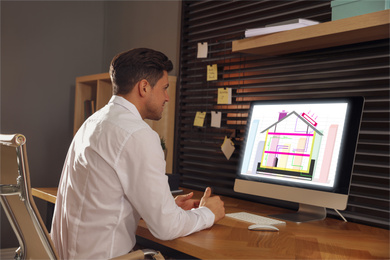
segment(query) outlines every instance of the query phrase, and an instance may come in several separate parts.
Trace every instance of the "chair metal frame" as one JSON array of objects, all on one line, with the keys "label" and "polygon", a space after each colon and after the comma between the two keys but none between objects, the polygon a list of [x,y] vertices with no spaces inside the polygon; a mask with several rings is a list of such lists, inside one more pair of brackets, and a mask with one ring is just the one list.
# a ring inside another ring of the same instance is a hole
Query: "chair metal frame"
[{"label": "chair metal frame", "polygon": [[[27,158],[26,145],[26,139],[24,135],[20,134],[15,134],[13,135],[0,135],[0,143],[1,145],[15,148],[18,174],[16,178],[16,184],[0,184],[0,201],[3,207],[7,217],[12,227],[19,242],[20,247],[16,252],[15,259],[23,259],[28,257],[26,245],[26,238],[20,226],[21,224],[14,215],[14,211],[12,207],[11,202],[8,197],[18,195],[21,202],[23,203],[26,210],[39,238],[40,239],[49,259],[58,259],[55,249],[50,239],[47,231],[44,227],[43,222],[40,216],[31,194],[30,177]],[[1,153],[6,152],[2,148]],[[1,162],[2,164],[7,162]],[[2,156],[1,154],[3,161],[3,153]]]}]

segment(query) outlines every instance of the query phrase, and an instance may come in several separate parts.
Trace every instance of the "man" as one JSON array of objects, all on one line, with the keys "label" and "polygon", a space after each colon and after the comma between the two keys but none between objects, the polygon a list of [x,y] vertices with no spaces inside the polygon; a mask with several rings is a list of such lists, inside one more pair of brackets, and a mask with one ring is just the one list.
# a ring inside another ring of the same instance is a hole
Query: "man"
[{"label": "man", "polygon": [[193,200],[192,193],[172,198],[165,173],[165,161],[158,134],[151,129],[144,119],[159,120],[162,116],[164,105],[169,99],[167,94],[168,82],[168,72],[172,70],[172,62],[163,54],[153,50],[141,48],[128,51],[115,56],[110,67],[110,74],[113,85],[113,96],[107,105],[87,119],[76,134],[69,149],[64,165],[59,186],[51,233],[52,239],[61,259],[107,259],[128,253],[135,245],[135,233],[140,218],[144,219],[153,235],[159,239],[168,240],[187,235],[209,227],[222,218],[225,213],[223,203],[219,197],[210,197],[211,190],[207,188],[201,201]]}]

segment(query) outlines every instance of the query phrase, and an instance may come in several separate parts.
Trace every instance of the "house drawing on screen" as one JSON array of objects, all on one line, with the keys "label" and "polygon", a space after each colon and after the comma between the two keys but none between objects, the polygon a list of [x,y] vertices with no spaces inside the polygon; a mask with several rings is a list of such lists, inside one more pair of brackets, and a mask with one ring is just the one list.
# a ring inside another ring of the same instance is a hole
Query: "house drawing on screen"
[{"label": "house drawing on screen", "polygon": [[282,118],[262,131],[261,133],[266,133],[266,137],[261,158],[261,160],[258,165],[258,169],[265,168],[269,171],[274,169],[276,174],[285,174],[300,177],[306,177],[311,178],[311,176],[318,151],[320,142],[323,135],[316,127],[317,123],[305,113],[301,115],[294,111],[293,111]]}]

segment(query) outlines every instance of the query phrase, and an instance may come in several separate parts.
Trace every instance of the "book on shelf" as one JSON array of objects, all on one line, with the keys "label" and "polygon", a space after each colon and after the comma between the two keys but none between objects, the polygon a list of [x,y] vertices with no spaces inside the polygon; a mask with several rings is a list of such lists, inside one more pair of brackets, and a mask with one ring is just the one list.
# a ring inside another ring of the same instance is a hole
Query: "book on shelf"
[{"label": "book on shelf", "polygon": [[268,34],[295,29],[304,27],[317,24],[320,22],[311,20],[308,19],[298,18],[296,19],[290,20],[271,24],[267,25],[264,27],[251,29],[247,29],[245,32],[245,37],[247,38],[262,35]]},{"label": "book on shelf", "polygon": [[95,112],[95,104],[94,100],[85,100],[84,103],[84,120],[85,120]]},{"label": "book on shelf", "polygon": [[95,105],[95,101],[93,100],[91,100],[91,106],[92,114],[96,112],[95,106],[96,107]]}]

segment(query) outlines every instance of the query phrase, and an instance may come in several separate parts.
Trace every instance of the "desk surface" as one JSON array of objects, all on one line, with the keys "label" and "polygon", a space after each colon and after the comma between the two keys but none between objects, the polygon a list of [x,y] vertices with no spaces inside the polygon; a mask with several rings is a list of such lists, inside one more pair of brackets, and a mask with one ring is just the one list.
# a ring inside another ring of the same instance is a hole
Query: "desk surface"
[{"label": "desk surface", "polygon": [[[280,232],[274,232],[248,231],[249,224],[226,217],[210,228],[175,240],[165,241],[154,238],[147,228],[145,222],[141,220],[136,234],[143,238],[184,253],[202,259],[258,259],[262,258],[271,259],[370,259],[389,259],[389,238],[390,232],[387,230],[354,223],[345,222],[330,218],[324,220],[298,224],[289,221],[283,226],[279,226]],[[221,197],[225,203],[226,213],[243,211],[265,215],[288,212],[288,210],[227,197]],[[33,190],[33,195],[40,198],[55,203],[56,188],[37,188]],[[200,198],[203,193],[195,191],[195,197]],[[185,193],[190,191],[184,189]]]}]

